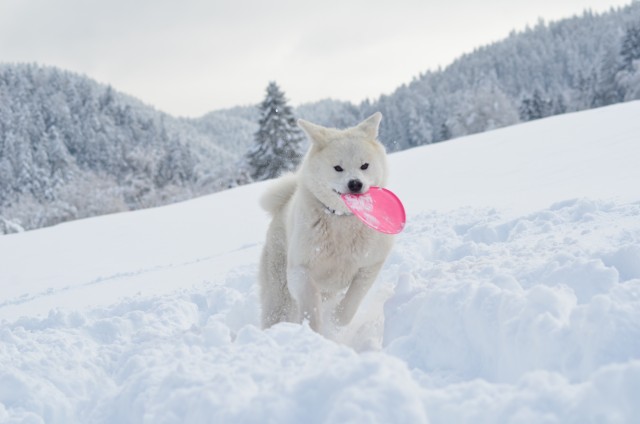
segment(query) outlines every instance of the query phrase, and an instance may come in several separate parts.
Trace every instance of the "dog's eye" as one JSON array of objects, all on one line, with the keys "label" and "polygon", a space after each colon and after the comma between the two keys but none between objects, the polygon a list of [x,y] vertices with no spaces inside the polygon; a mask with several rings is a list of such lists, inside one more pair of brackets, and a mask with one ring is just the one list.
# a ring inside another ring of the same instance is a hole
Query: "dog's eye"
[{"label": "dog's eye", "polygon": [[369,163],[364,163],[360,168],[361,170],[365,170],[368,169],[369,165]]},{"label": "dog's eye", "polygon": [[344,170],[341,166],[337,165],[338,166],[334,166],[334,169],[338,172],[343,172]]}]

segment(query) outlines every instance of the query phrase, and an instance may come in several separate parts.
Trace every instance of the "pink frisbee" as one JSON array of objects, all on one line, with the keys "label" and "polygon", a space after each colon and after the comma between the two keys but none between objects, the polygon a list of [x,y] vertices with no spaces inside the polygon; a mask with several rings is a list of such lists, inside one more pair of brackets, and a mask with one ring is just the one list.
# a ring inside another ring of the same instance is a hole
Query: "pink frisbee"
[{"label": "pink frisbee", "polygon": [[350,210],[362,221],[368,226],[380,232],[388,234],[397,234],[403,230],[406,220],[405,210],[401,202],[395,194],[385,188],[377,187],[371,187],[368,192],[361,194],[343,194],[342,199]]}]

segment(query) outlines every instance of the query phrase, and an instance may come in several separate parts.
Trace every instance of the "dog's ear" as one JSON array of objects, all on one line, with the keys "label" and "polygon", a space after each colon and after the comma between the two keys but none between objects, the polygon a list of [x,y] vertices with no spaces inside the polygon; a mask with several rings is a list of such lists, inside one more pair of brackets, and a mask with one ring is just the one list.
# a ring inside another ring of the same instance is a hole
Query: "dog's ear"
[{"label": "dog's ear", "polygon": [[380,112],[376,112],[368,118],[359,124],[358,124],[357,128],[365,132],[369,138],[377,139],[379,127],[382,118],[382,114]]},{"label": "dog's ear", "polygon": [[328,134],[326,128],[312,123],[302,119],[298,119],[297,123],[300,128],[306,133],[311,142],[320,147],[325,147],[328,143]]}]

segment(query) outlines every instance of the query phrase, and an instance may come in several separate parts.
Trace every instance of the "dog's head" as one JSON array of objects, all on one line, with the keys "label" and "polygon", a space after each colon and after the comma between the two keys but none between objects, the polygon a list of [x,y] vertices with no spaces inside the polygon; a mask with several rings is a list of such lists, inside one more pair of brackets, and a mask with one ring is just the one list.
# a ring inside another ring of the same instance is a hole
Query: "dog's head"
[{"label": "dog's head", "polygon": [[329,208],[340,212],[347,213],[348,209],[340,197],[344,193],[366,193],[371,186],[385,186],[387,178],[387,168],[386,153],[383,145],[377,140],[378,130],[382,115],[378,112],[354,127],[343,130],[322,127],[303,120],[298,120],[298,125],[305,131],[311,142],[311,146],[300,168],[300,175],[303,185],[325,205]]}]

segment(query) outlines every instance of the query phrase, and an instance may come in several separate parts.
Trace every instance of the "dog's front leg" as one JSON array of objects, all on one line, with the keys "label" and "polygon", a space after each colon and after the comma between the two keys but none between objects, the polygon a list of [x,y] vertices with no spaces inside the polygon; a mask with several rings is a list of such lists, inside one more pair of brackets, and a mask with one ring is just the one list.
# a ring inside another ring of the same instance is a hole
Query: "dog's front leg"
[{"label": "dog's front leg", "polygon": [[337,307],[335,313],[335,317],[337,324],[343,326],[349,324],[353,318],[362,300],[371,287],[383,264],[382,262],[372,266],[360,269],[349,286],[345,295]]},{"label": "dog's front leg", "polygon": [[301,266],[292,266],[287,271],[287,275],[288,287],[292,297],[295,301],[298,309],[298,321],[301,322],[306,318],[309,322],[310,326],[314,331],[319,332],[320,328],[320,309],[321,297],[318,289],[311,278],[308,268]]}]

